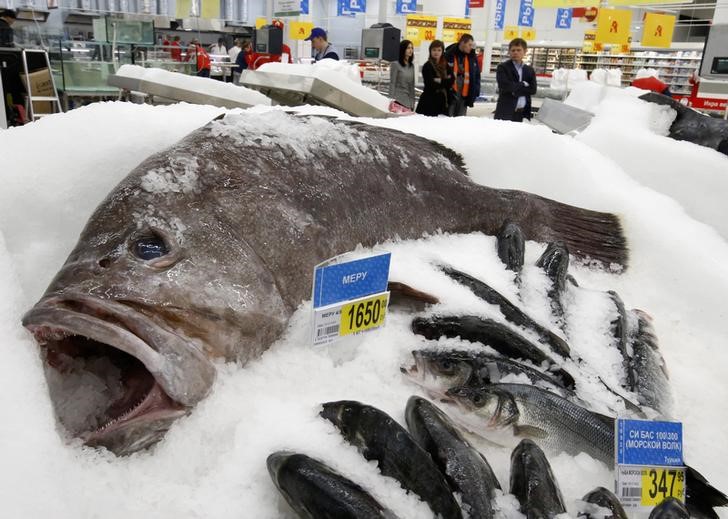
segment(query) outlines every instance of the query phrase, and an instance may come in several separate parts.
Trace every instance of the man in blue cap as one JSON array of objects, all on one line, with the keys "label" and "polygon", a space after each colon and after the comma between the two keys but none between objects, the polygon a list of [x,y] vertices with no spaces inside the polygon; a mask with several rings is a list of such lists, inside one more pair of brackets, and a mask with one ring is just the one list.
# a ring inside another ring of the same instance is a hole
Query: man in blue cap
[{"label": "man in blue cap", "polygon": [[327,32],[322,28],[316,27],[312,29],[310,36],[306,37],[306,41],[311,41],[314,51],[314,58],[316,62],[326,58],[330,59],[339,60],[339,56],[335,51],[332,46],[327,40]]}]

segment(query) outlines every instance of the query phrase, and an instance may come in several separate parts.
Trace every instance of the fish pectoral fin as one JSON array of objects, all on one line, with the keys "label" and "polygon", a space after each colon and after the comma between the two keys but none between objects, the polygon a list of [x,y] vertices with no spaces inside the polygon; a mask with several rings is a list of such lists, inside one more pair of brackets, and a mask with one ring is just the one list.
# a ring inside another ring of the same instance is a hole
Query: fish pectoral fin
[{"label": "fish pectoral fin", "polygon": [[390,281],[387,288],[390,292],[390,305],[404,306],[412,309],[416,311],[420,311],[424,309],[426,305],[431,305],[439,303],[439,299],[431,294],[421,291],[401,282]]},{"label": "fish pectoral fin", "polygon": [[527,425],[515,425],[514,430],[515,434],[521,437],[529,438],[534,439],[544,439],[548,437],[548,433],[546,431],[535,426]]}]

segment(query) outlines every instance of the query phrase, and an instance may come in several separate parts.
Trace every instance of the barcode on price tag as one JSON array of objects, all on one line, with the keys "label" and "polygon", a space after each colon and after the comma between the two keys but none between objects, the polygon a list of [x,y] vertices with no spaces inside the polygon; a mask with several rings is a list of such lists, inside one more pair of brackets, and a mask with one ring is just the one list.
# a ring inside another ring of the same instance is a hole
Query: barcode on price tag
[{"label": "barcode on price tag", "polygon": [[389,298],[389,291],[362,298],[342,304],[337,304],[317,309],[314,313],[314,326],[313,343],[317,345],[333,342],[344,336],[350,335],[378,328],[384,324]]}]

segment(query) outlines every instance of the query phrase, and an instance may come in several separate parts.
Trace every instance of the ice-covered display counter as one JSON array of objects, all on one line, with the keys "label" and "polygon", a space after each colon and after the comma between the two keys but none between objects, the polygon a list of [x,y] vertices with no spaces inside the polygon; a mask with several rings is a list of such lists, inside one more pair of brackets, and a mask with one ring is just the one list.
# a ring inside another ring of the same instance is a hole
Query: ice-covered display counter
[{"label": "ice-covered display counter", "polygon": [[255,70],[245,70],[241,77],[241,83],[251,88],[258,90],[280,104],[288,106],[307,104],[323,105],[335,108],[354,116],[371,117],[388,117],[396,114],[391,109],[392,101],[379,93],[361,84],[358,66],[326,59],[314,64],[298,64],[268,63]]},{"label": "ice-covered display counter", "polygon": [[272,105],[271,100],[261,93],[247,88],[199,77],[182,74],[154,68],[148,68],[132,65],[123,65],[114,75],[110,75],[108,79],[109,85],[131,91],[135,91],[158,97],[195,104],[203,104],[229,108],[245,108],[256,105]]}]

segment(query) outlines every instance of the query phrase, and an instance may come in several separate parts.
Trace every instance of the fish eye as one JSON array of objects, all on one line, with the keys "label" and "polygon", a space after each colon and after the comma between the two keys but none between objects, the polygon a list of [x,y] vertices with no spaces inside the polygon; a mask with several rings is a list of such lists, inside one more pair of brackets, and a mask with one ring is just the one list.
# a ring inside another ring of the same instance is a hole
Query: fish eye
[{"label": "fish eye", "polygon": [[474,394],[471,399],[474,404],[479,407],[483,405],[484,403],[484,398],[479,394]]},{"label": "fish eye", "polygon": [[131,249],[133,254],[140,259],[147,261],[159,258],[169,254],[169,250],[163,238],[155,234],[151,235],[145,236],[139,238],[132,243]]},{"label": "fish eye", "polygon": [[444,372],[447,372],[452,370],[453,366],[452,362],[448,360],[442,360],[440,361],[439,362],[439,369]]}]

